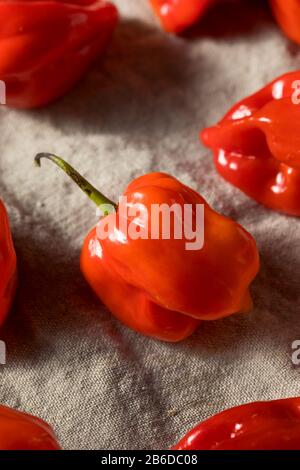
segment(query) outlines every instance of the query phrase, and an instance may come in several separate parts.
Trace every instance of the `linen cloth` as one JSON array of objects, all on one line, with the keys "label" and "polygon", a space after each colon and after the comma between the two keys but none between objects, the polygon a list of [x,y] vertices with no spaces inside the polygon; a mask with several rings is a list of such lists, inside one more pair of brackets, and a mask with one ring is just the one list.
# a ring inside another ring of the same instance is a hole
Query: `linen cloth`
[{"label": "linen cloth", "polygon": [[[61,100],[44,109],[31,111],[0,110],[0,192],[9,212],[19,263],[19,288],[15,306],[0,336],[8,346],[7,364],[0,367],[0,403],[38,415],[53,426],[64,449],[168,449],[188,430],[202,420],[226,408],[252,401],[300,395],[300,372],[291,362],[291,343],[300,337],[300,319],[299,279],[300,275],[299,220],[270,211],[257,204],[218,176],[213,166],[211,153],[198,142],[199,129],[217,122],[235,101],[255,91],[281,74],[300,67],[300,47],[292,44],[281,34],[263,1],[231,2],[212,8],[203,21],[183,36],[175,37],[162,31],[146,0],[116,0],[122,19],[105,59],[99,62],[76,88]],[[89,288],[79,270],[80,249],[86,233],[97,221],[95,208],[67,177],[45,160],[39,170],[32,165],[35,154],[42,151],[54,152],[64,157],[110,197],[116,199],[133,178],[145,173],[159,170],[168,172],[199,191],[215,209],[243,224],[257,240],[262,262],[261,271],[252,288],[255,309],[250,313],[212,322],[204,322],[191,338],[178,344],[166,344],[137,334],[122,326],[102,305]]]}]

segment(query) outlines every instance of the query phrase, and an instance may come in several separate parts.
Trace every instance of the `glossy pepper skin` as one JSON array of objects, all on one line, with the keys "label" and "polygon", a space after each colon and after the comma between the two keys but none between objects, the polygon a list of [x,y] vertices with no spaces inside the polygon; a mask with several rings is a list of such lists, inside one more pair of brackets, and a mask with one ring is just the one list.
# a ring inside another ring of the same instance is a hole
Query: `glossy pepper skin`
[{"label": "glossy pepper skin", "polygon": [[31,108],[43,106],[64,95],[82,76],[91,64],[105,49],[110,39],[117,22],[117,11],[113,5],[103,0],[39,0],[0,0],[0,80],[4,81],[6,85],[7,105],[18,108]]},{"label": "glossy pepper skin", "polygon": [[175,450],[300,450],[300,397],[266,402],[256,402],[236,407],[222,412],[208,419],[200,424],[188,433],[177,445],[172,448]]},{"label": "glossy pepper skin", "polygon": [[36,417],[4,406],[0,406],[0,450],[59,450],[60,448],[53,431],[47,423]]},{"label": "glossy pepper skin", "polygon": [[154,10],[159,17],[162,25],[167,32],[179,33],[193,24],[203,15],[209,6],[216,2],[216,0],[149,0]]},{"label": "glossy pepper skin", "polygon": [[255,200],[271,209],[295,216],[300,216],[300,92],[295,85],[300,79],[300,72],[296,71],[285,75],[277,79],[256,93],[241,101],[232,108],[218,124],[201,132],[201,137],[204,144],[212,149],[216,168],[224,178]]},{"label": "glossy pepper skin", "polygon": [[275,16],[280,26],[284,32],[290,39],[299,44],[300,44],[300,0],[270,0],[271,6]]},{"label": "glossy pepper skin", "polygon": [[[174,178],[164,173],[150,173],[134,180],[126,189],[123,196],[127,197],[127,207],[141,203],[149,215],[153,204],[165,204],[169,207],[175,203],[180,205],[189,204],[195,209],[197,204],[204,204],[205,241],[202,249],[186,250],[186,239],[175,239],[172,230],[170,239],[162,239],[160,231],[158,240],[151,238],[151,224],[148,225],[149,237],[145,239],[133,239],[128,235],[130,223],[141,224],[143,219],[129,216],[125,221],[126,230],[120,227],[121,219],[112,213],[101,219],[98,226],[91,231],[84,242],[81,257],[81,270],[96,294],[116,317],[130,328],[142,334],[166,341],[174,342],[182,340],[192,334],[202,320],[216,320],[251,308],[249,286],[259,270],[259,257],[254,239],[242,227],[233,221],[213,211],[200,195]],[[64,162],[46,154],[37,157],[38,161],[45,155],[63,168]],[[104,239],[98,237],[100,226],[109,235]],[[67,171],[72,178],[73,168]],[[78,174],[73,178],[78,183]],[[89,195],[95,190],[89,190]]]},{"label": "glossy pepper skin", "polygon": [[0,199],[0,274],[1,272],[0,281],[0,326],[4,323],[14,298],[17,281],[17,266],[16,255],[13,244],[7,213],[3,203]]}]

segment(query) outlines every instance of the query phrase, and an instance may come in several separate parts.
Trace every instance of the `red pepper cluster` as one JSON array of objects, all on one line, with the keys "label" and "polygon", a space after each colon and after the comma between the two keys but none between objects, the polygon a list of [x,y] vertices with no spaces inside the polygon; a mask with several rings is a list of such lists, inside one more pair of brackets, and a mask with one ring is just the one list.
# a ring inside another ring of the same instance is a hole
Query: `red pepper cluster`
[{"label": "red pepper cluster", "polygon": [[[190,207],[194,226],[198,205],[204,206],[205,244],[195,251],[186,250],[187,236],[163,238],[161,227],[148,226],[131,215],[120,223],[120,206],[109,200],[89,183],[70,165],[59,157],[49,154],[38,154],[35,161],[39,166],[41,158],[48,158],[67,173],[95,204],[109,206],[98,226],[87,235],[81,254],[81,268],[84,276],[98,297],[121,322],[137,332],[164,341],[177,342],[191,335],[203,321],[211,321],[251,309],[252,301],[249,289],[259,269],[259,254],[253,237],[236,222],[214,211],[200,194],[166,173],[151,173],[133,180],[124,192],[128,209],[137,203],[148,210],[154,205]],[[94,60],[104,51],[117,24],[118,17],[116,7],[104,0],[25,0],[0,0],[0,78],[7,86],[7,105],[19,108],[30,108],[45,105],[66,93],[81,77]],[[219,123],[201,132],[202,141],[213,151],[216,168],[224,178],[255,200],[269,208],[293,216],[300,216],[300,71],[283,75],[256,93],[233,106]],[[300,449],[300,398],[249,404],[223,412],[199,425],[186,436],[174,449]],[[37,418],[0,406],[0,449],[60,449],[53,432],[47,424]],[[17,280],[17,262],[6,210],[0,200],[0,326],[4,322],[13,302]],[[198,20],[215,0],[150,0],[166,31],[180,32]],[[300,1],[270,0],[275,16],[288,36],[300,44]],[[149,235],[156,230],[157,236],[130,238],[127,228],[133,223]],[[98,234],[105,226],[109,227],[104,240]]]},{"label": "red pepper cluster", "polygon": [[7,105],[18,108],[30,108],[43,106],[65,94],[82,76],[95,59],[104,51],[110,40],[117,23],[117,10],[112,4],[104,0],[78,0],[74,1],[62,0],[28,0],[24,1],[14,0],[0,0],[0,79],[5,82],[7,94]]},{"label": "red pepper cluster", "polygon": [[257,201],[274,210],[280,211],[290,215],[300,216],[300,89],[300,72],[296,71],[280,77],[253,95],[241,101],[233,107],[217,125],[202,131],[201,136],[204,143],[213,150],[215,164],[218,171],[224,178]]},{"label": "red pepper cluster", "polygon": [[300,450],[300,397],[287,399],[263,402],[252,403],[236,407],[222,412],[200,424],[188,433],[174,448],[174,450],[286,450]]},{"label": "red pepper cluster", "polygon": [[[202,18],[208,9],[217,3],[221,3],[223,0],[149,0],[155,12],[158,16],[164,29],[169,32],[175,33],[179,33],[190,27],[196,22]],[[300,4],[299,0],[270,0],[270,2],[274,15],[285,34],[296,43],[300,44]]]}]

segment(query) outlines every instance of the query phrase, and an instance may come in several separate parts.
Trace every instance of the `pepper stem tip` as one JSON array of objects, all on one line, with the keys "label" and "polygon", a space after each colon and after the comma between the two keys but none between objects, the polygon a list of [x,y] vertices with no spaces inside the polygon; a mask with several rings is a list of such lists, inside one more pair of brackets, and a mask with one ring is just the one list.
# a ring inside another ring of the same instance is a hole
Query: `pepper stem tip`
[{"label": "pepper stem tip", "polygon": [[108,206],[108,209],[105,210],[105,215],[114,212],[117,208],[117,204],[112,201],[105,196],[93,186],[68,163],[62,158],[57,156],[50,153],[39,153],[35,156],[34,161],[36,166],[41,167],[41,159],[45,158],[53,162],[67,174],[82,190],[98,207],[102,205]]}]

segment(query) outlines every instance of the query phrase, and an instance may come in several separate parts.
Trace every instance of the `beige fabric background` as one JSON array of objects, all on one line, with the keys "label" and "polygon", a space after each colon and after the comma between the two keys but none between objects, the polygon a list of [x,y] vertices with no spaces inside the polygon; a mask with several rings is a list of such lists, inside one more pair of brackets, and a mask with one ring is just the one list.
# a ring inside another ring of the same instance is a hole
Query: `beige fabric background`
[{"label": "beige fabric background", "polygon": [[[19,260],[20,284],[15,307],[0,337],[8,343],[8,364],[0,368],[0,402],[38,415],[53,424],[63,448],[70,449],[149,449],[168,448],[187,430],[201,420],[225,408],[253,400],[287,397],[300,394],[300,372],[291,363],[291,341],[300,338],[299,313],[300,221],[264,209],[222,180],[215,172],[209,152],[198,143],[199,129],[218,120],[232,103],[260,87],[278,75],[296,68],[300,62],[300,49],[288,42],[277,28],[262,1],[244,1],[215,8],[188,36],[176,38],[161,32],[146,0],[116,0],[122,15],[122,20],[105,62],[98,64],[78,87],[62,100],[44,110],[23,112],[0,108],[0,191],[9,211]],[[135,334],[118,323],[93,295],[79,271],[78,261],[83,238],[96,219],[94,207],[67,178],[46,161],[40,171],[33,166],[33,156],[40,151],[52,151],[64,156],[112,198],[116,198],[132,178],[149,171],[160,170],[169,172],[201,192],[214,207],[243,224],[257,239],[262,258],[261,272],[252,288],[256,308],[252,313],[205,324],[188,340],[176,345],[162,343]]]}]

